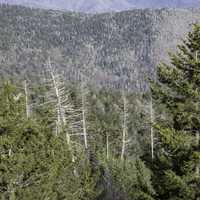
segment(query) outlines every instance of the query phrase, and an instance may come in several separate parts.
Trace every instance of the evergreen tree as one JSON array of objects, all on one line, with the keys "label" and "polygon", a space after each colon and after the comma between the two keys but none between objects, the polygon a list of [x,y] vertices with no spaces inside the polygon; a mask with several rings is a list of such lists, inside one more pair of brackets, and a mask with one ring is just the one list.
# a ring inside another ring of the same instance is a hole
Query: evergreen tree
[{"label": "evergreen tree", "polygon": [[109,193],[109,198],[107,199],[124,200],[151,200],[155,199],[153,197],[155,193],[151,182],[151,173],[150,171],[140,159],[131,160],[127,160],[122,162],[120,158],[118,159],[111,159],[108,161],[104,163],[105,171],[105,176],[107,183],[106,188],[108,195]]},{"label": "evergreen tree", "polygon": [[177,54],[170,54],[171,62],[169,65],[164,63],[158,67],[157,76],[157,81],[152,82],[152,89],[154,101],[162,104],[165,108],[162,113],[163,117],[155,123],[154,127],[155,127],[159,141],[156,147],[155,158],[153,165],[153,169],[155,174],[155,178],[154,182],[156,187],[159,199],[172,200],[195,200],[200,198],[200,194],[199,190],[200,186],[200,177],[199,173],[200,155],[199,137],[200,127],[200,44],[200,25],[194,25],[193,31],[189,33],[187,39],[183,41],[183,44],[178,46],[178,50]]},{"label": "evergreen tree", "polygon": [[96,190],[96,181],[97,175],[94,175],[91,169],[90,164],[86,156],[81,149],[78,152],[74,161],[72,161],[70,149],[64,133],[61,133],[59,137],[56,137],[49,127],[35,119],[26,117],[25,100],[24,96],[14,86],[9,83],[3,85],[0,91],[0,199],[5,200],[27,200],[35,199],[42,200],[46,199],[55,200],[67,199],[76,200],[87,200],[94,199],[98,194]]}]

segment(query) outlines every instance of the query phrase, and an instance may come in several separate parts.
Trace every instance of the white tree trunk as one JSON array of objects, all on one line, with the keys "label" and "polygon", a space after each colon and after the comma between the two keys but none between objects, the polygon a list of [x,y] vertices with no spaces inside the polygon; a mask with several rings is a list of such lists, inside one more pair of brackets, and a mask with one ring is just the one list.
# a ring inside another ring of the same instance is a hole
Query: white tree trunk
[{"label": "white tree trunk", "polygon": [[151,143],[151,156],[153,162],[154,159],[154,130],[153,126],[154,122],[154,117],[153,102],[152,98],[151,96],[150,105],[150,115],[151,127],[150,131]]},{"label": "white tree trunk", "polygon": [[[200,135],[198,131],[196,134],[196,144],[197,148],[199,148],[200,140]],[[199,164],[197,164],[196,169],[196,176],[199,177],[200,173],[200,168]]]},{"label": "white tree trunk", "polygon": [[122,146],[121,155],[121,159],[123,162],[125,155],[126,144],[127,132],[127,117],[128,115],[127,110],[128,112],[127,105],[127,101],[124,90],[123,92],[123,123],[122,138]]},{"label": "white tree trunk", "polygon": [[[196,132],[196,144],[197,148],[199,148],[200,140],[200,136],[199,132]],[[197,164],[196,169],[196,176],[199,177],[200,173],[200,168],[199,164]],[[198,60],[198,51],[196,51],[195,54],[195,59],[197,63]]]},{"label": "white tree trunk", "polygon": [[106,157],[108,161],[109,158],[109,136],[107,132],[106,137]]},{"label": "white tree trunk", "polygon": [[29,104],[28,93],[27,83],[28,82],[24,81],[24,86],[25,98],[25,102],[26,106],[25,104],[26,110],[26,115],[27,119],[30,118],[30,108]]},{"label": "white tree trunk", "polygon": [[8,152],[9,158],[12,154],[12,149],[9,149],[9,154]]},{"label": "white tree trunk", "polygon": [[56,101],[56,105],[57,103],[56,108],[57,117],[56,124],[56,134],[58,135],[61,131],[62,124],[61,117],[61,112],[62,108],[61,103],[61,97],[59,91],[58,84],[56,80],[55,75],[53,72],[51,65],[50,58],[49,60],[49,65],[50,73],[53,85],[54,91],[55,91]]},{"label": "white tree trunk", "polygon": [[84,80],[81,80],[82,84],[81,82],[82,86],[81,84],[81,90],[82,106],[82,117],[83,133],[84,141],[85,149],[88,149],[87,132],[87,128],[86,125],[87,127],[86,120],[86,102],[83,83],[82,81]]},{"label": "white tree trunk", "polygon": [[[79,124],[80,126],[81,122],[77,121],[77,117],[79,117],[83,118],[83,130],[85,138],[85,145],[87,149],[87,134],[86,129],[85,108],[85,103],[84,94],[83,92],[82,101],[82,116],[79,109],[78,114],[77,111],[74,107],[74,106],[71,102],[69,94],[66,90],[65,87],[64,83],[61,78],[56,72],[56,70],[52,67],[50,57],[47,64],[50,76],[50,80],[53,91],[51,94],[51,99],[53,93],[53,101],[52,101],[55,105],[54,109],[55,107],[56,129],[56,135],[58,136],[61,132],[61,131],[65,132],[65,134],[68,146],[71,153],[72,163],[75,163],[75,157],[73,149],[74,148],[73,144],[71,140],[72,135],[81,135],[79,134],[74,134],[74,130],[79,131],[77,130],[80,130]],[[75,166],[73,171],[75,176],[78,176]],[[80,134],[83,135],[83,133]]]}]

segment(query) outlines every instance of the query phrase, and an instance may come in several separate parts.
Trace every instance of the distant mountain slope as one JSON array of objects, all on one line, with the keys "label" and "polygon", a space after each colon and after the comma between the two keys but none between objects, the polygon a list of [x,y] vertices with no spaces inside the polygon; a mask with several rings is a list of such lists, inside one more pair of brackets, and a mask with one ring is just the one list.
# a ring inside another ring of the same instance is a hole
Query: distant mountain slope
[{"label": "distant mountain slope", "polygon": [[0,0],[0,3],[4,3],[20,5],[32,7],[44,8],[61,10],[65,10],[83,12],[101,12],[118,11],[129,10],[135,8],[161,8],[165,7],[176,8],[200,7],[200,0],[73,0],[75,1],[69,0]]},{"label": "distant mountain slope", "polygon": [[140,90],[145,90],[147,86],[146,82],[147,76],[152,76],[155,70],[155,66],[162,60],[168,58],[168,51],[172,51],[176,50],[176,46],[190,29],[192,23],[197,22],[200,18],[200,10],[180,10],[172,9],[150,10],[137,10],[108,14],[87,15],[68,12],[54,11],[50,11],[38,9],[31,9],[18,6],[10,6],[2,5],[0,8],[0,77],[4,77],[8,76],[23,80],[25,79],[34,80],[38,77],[43,78],[42,74],[44,70],[48,57],[51,57],[52,62],[63,74],[67,80],[74,81],[80,80],[80,71],[88,77],[88,81],[94,85],[119,88],[124,83],[134,89]]}]

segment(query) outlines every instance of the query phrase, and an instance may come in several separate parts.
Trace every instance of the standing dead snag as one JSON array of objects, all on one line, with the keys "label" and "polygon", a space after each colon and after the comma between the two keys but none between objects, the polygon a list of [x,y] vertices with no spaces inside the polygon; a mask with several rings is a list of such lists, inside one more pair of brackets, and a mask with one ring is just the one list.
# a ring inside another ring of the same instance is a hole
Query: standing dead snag
[{"label": "standing dead snag", "polygon": [[59,88],[60,86],[60,81],[58,75],[55,75],[55,73],[51,65],[51,62],[49,58],[48,68],[51,76],[52,84],[52,86],[54,90],[56,99],[56,111],[57,115],[56,126],[56,135],[58,135],[61,131],[62,123],[61,119],[62,117],[62,109],[61,100],[61,96]]},{"label": "standing dead snag", "polygon": [[86,125],[87,127],[86,120],[86,93],[84,84],[83,79],[82,77],[81,80],[81,99],[82,107],[81,105],[82,119],[82,125],[83,133],[84,141],[85,149],[88,149],[87,132],[87,128]]},{"label": "standing dead snag", "polygon": [[24,84],[24,89],[25,97],[25,101],[26,115],[27,119],[30,118],[30,107],[29,103],[28,92],[27,82],[25,79]]},{"label": "standing dead snag", "polygon": [[[66,127],[67,123],[67,120],[66,113],[69,113],[69,115],[73,115],[74,111],[73,105],[71,103],[69,99],[69,94],[65,89],[64,84],[60,76],[52,66],[50,59],[49,57],[48,64],[48,68],[50,76],[50,81],[49,81],[51,86],[53,95],[50,97],[54,99],[51,102],[55,104],[56,125],[56,135],[60,134]],[[68,144],[70,147],[70,136],[68,132],[69,131],[65,131]],[[71,123],[70,121],[69,125]]]},{"label": "standing dead snag", "polygon": [[154,116],[153,103],[152,96],[151,96],[149,105],[150,111],[150,120],[151,126],[150,130],[151,144],[151,156],[153,162],[154,159],[154,130],[153,126],[154,122]]},{"label": "standing dead snag", "polygon": [[[196,135],[196,143],[197,149],[199,149],[200,141],[200,134],[197,130]],[[200,174],[200,169],[199,164],[197,164],[196,169],[196,174],[198,178]],[[198,51],[196,51],[195,54],[195,61],[198,62]]]},{"label": "standing dead snag", "polygon": [[87,127],[88,129],[87,118],[87,92],[86,83],[83,79],[83,75],[81,73],[81,77],[80,94],[80,102],[79,109],[76,110],[76,119],[74,123],[73,128],[75,131],[76,132],[71,135],[74,136],[79,136],[83,137],[84,143],[84,147],[87,151],[88,147],[88,132]]},{"label": "standing dead snag", "polygon": [[129,142],[129,140],[127,140],[128,134],[128,103],[127,98],[125,94],[125,91],[122,92],[123,108],[123,118],[122,133],[122,143],[121,156],[121,160],[123,161],[125,157],[125,153],[126,147]]},{"label": "standing dead snag", "polygon": [[[82,147],[79,143],[76,143],[73,139],[73,137],[85,135],[83,134],[86,133],[86,127],[84,133],[80,132],[80,127],[82,127],[82,122],[80,119],[82,116],[80,109],[76,109],[74,105],[71,102],[70,96],[69,92],[65,89],[65,84],[62,80],[61,76],[57,73],[55,67],[54,69],[52,65],[49,57],[48,64],[48,69],[50,77],[48,81],[50,84],[51,89],[49,98],[50,98],[49,104],[50,103],[52,104],[54,108],[56,129],[56,135],[58,135],[61,133],[65,133],[69,149],[71,153],[73,164],[75,161],[75,153],[78,147],[79,151],[83,148]],[[77,175],[76,169],[74,169],[74,174]],[[85,106],[82,107],[85,108]],[[85,119],[85,117],[82,118]]]},{"label": "standing dead snag", "polygon": [[[196,143],[197,149],[199,149],[200,141],[200,136],[199,132],[197,133],[196,134]],[[200,169],[199,164],[197,164],[196,169],[196,176],[199,177],[200,173]]]},{"label": "standing dead snag", "polygon": [[[47,65],[50,76],[50,81],[49,79],[50,85],[52,90],[51,95],[52,100],[49,101],[55,105],[55,111],[54,109],[56,121],[55,119],[56,128],[55,126],[56,132],[56,136],[58,136],[62,131],[65,133],[68,146],[71,153],[73,164],[75,161],[75,157],[72,146],[71,138],[72,134],[74,131],[76,116],[76,112],[73,105],[72,105],[70,101],[69,92],[66,91],[64,84],[60,76],[52,66],[50,58],[49,59]],[[77,176],[77,172],[75,167],[73,172],[75,176]],[[71,130],[71,135],[70,133]]]},{"label": "standing dead snag", "polygon": [[109,136],[107,132],[106,137],[106,157],[108,161],[109,158]]}]

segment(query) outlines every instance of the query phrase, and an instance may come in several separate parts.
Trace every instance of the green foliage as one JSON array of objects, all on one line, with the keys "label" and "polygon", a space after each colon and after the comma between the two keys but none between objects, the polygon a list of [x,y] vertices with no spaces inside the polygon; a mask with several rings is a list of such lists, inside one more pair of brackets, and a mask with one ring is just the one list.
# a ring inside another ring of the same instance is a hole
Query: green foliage
[{"label": "green foliage", "polygon": [[15,97],[19,93],[13,86],[8,83],[6,83],[0,91],[0,100],[1,104],[0,109],[0,150],[1,154],[0,161],[0,199],[21,199],[19,200],[44,199],[62,199],[85,200],[94,199],[95,195],[96,179],[97,175],[93,175],[87,157],[82,153],[77,154],[76,160],[72,163],[72,155],[66,140],[62,135],[56,137],[49,130],[49,128],[32,119],[26,119],[24,109],[24,100],[23,96]]},{"label": "green foliage", "polygon": [[124,196],[124,199],[131,200],[151,200],[155,199],[153,197],[155,194],[151,184],[151,174],[150,170],[147,169],[144,164],[140,159],[134,160],[128,160],[124,162],[120,162],[119,160],[114,159],[110,159],[103,165],[105,165],[105,169],[111,178],[111,179],[113,183],[113,187],[118,196]]},{"label": "green foliage", "polygon": [[[197,200],[200,196],[200,179],[198,171],[200,164],[200,148],[197,140],[200,126],[200,25],[195,25],[193,30],[183,44],[178,46],[179,52],[170,55],[171,61],[170,65],[163,63],[158,68],[158,80],[152,83],[152,91],[156,116],[153,126],[155,133],[155,159],[149,164],[151,172],[141,158],[147,158],[150,151],[150,139],[149,94],[133,93],[126,91],[127,104],[127,133],[124,162],[120,158],[122,144],[123,120],[123,104],[121,91],[90,87],[87,95],[86,114],[88,145],[88,149],[84,148],[81,133],[71,135],[71,143],[65,139],[67,134],[73,132],[66,123],[56,137],[55,132],[55,109],[52,109],[54,102],[48,104],[45,96],[49,91],[49,86],[33,84],[29,95],[31,108],[31,116],[27,120],[25,95],[21,87],[15,86],[8,82],[2,84],[0,90],[0,199],[5,200],[92,200],[119,200]],[[0,76],[4,78],[9,75],[17,80],[16,74],[21,74],[18,79],[30,78],[30,80],[44,79],[45,75],[42,63],[46,63],[47,57],[51,56],[54,67],[62,69],[68,80],[79,80],[79,71],[86,71],[84,75],[89,77],[93,74],[98,74],[98,78],[90,82],[117,88],[121,88],[122,82],[121,76],[133,89],[146,90],[145,73],[152,73],[146,66],[150,67],[152,63],[149,52],[154,44],[156,32],[153,27],[155,15],[150,10],[122,13],[87,16],[51,11],[44,11],[12,6],[1,5],[0,12],[0,58],[2,67],[0,71]],[[66,85],[71,93],[69,99],[72,103],[79,113],[81,102],[80,87],[65,84],[61,90],[64,94]],[[154,11],[161,22],[164,10]],[[74,119],[76,124],[80,125],[78,113]],[[64,111],[66,116],[70,118],[70,112]],[[138,60],[139,71],[135,64],[135,60]],[[42,77],[34,76],[40,71]],[[128,48],[131,54],[124,54]],[[72,66],[66,68],[66,63]],[[88,44],[83,43],[88,40]]]},{"label": "green foliage", "polygon": [[200,69],[200,25],[195,25],[192,32],[188,33],[188,38],[182,43],[184,44],[178,46],[179,51],[176,55],[171,54],[171,65],[161,64],[158,68],[158,81],[152,84],[152,90],[154,98],[156,102],[165,105],[165,109],[161,112],[166,112],[170,113],[167,119],[162,122],[157,121],[155,128],[159,139],[159,143],[156,148],[156,158],[153,165],[153,169],[155,174],[154,181],[158,193],[159,199],[180,200],[188,199],[194,200],[200,196],[199,189],[200,176],[198,172],[199,164],[199,143],[197,135],[200,129],[200,89],[199,91]]},{"label": "green foliage", "polygon": [[[119,91],[97,90],[91,89],[87,96],[88,100],[87,111],[88,132],[89,150],[84,150],[82,138],[76,137],[72,138],[72,143],[69,147],[66,137],[67,126],[57,137],[53,128],[55,117],[50,104],[45,104],[46,100],[45,95],[49,87],[37,86],[30,88],[29,104],[33,103],[31,109],[31,117],[27,119],[26,112],[26,101],[24,92],[21,87],[14,86],[8,82],[2,85],[0,92],[0,150],[1,154],[0,171],[0,199],[18,199],[22,200],[33,199],[46,199],[59,200],[63,199],[82,200],[92,200],[101,198],[102,194],[110,192],[104,187],[105,180],[104,173],[110,172],[107,181],[112,183],[112,189],[120,194],[122,198],[135,199],[152,199],[154,192],[151,183],[151,173],[140,160],[132,161],[132,158],[143,154],[145,152],[139,151],[140,141],[137,137],[139,130],[140,118],[137,118],[135,102],[134,98],[140,98],[135,94],[128,94],[127,97],[130,101],[129,108],[131,121],[128,123],[129,135],[132,141],[129,150],[126,151],[126,162],[123,164],[120,160],[122,123],[121,116],[122,104]],[[77,109],[80,101],[80,91],[74,86],[69,86],[72,92],[70,97]],[[109,134],[110,157],[116,158],[102,163],[102,160],[106,160],[105,152],[106,150],[106,135]],[[137,143],[139,147],[133,147]],[[134,123],[130,123],[133,119]]]}]

